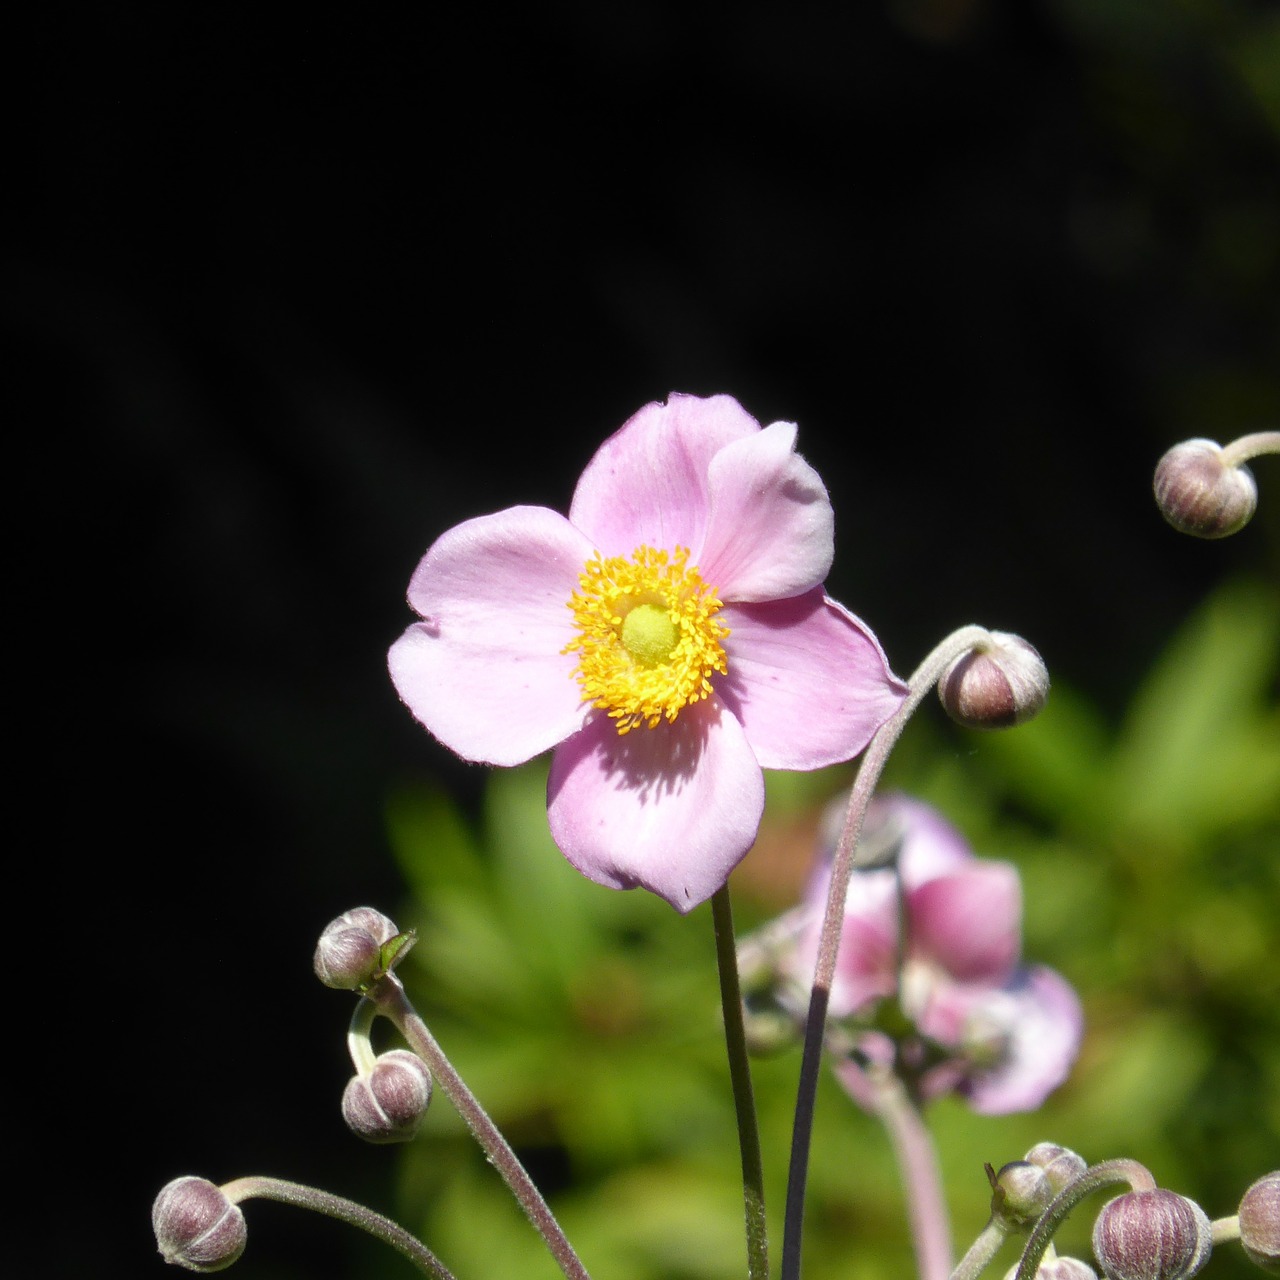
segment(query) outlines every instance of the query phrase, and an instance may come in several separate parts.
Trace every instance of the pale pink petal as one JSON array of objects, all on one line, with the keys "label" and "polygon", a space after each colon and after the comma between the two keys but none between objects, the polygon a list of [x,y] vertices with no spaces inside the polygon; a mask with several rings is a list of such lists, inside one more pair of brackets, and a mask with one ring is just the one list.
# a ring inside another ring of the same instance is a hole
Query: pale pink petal
[{"label": "pale pink petal", "polygon": [[592,547],[560,514],[541,507],[516,507],[452,527],[428,549],[410,581],[409,602],[424,620],[410,627],[391,648],[388,661],[392,680],[402,700],[433,735],[463,758],[498,765],[518,765],[561,741],[581,728],[586,711],[572,675],[577,658],[562,651],[574,634],[568,601]]},{"label": "pale pink petal", "polygon": [[1034,1110],[1065,1080],[1077,1056],[1083,1032],[1083,1014],[1076,993],[1060,975],[1047,967],[1035,966],[1020,972],[1008,986],[995,994],[981,1013],[976,1012],[970,1030],[980,1036],[984,1017],[991,1029],[1007,1035],[1006,1050],[998,1066],[973,1074],[961,1088],[975,1111],[991,1115]]},{"label": "pale pink petal", "polygon": [[712,585],[722,600],[740,602],[777,600],[799,595],[822,583],[832,565],[834,518],[826,488],[813,468],[794,452],[796,426],[781,421],[721,449],[710,462],[709,481],[710,509],[702,549],[694,548],[694,558],[705,581]]},{"label": "pale pink petal", "polygon": [[[855,871],[849,882],[836,965],[829,998],[829,1012],[832,1017],[847,1017],[872,1001],[892,994],[897,985],[898,921],[896,882],[892,870]],[[825,858],[809,882],[804,901],[805,924],[782,963],[790,982],[807,992],[811,985],[816,964],[819,938],[830,881],[830,861]]]},{"label": "pale pink petal", "polygon": [[928,957],[956,981],[1003,983],[1016,965],[1020,950],[1021,892],[1018,871],[1009,864],[975,859],[963,869],[928,881],[907,895],[908,947],[912,954]]},{"label": "pale pink petal", "polygon": [[899,855],[899,870],[905,887],[909,892],[931,879],[961,868],[974,860],[971,848],[961,833],[928,804],[900,793],[886,793],[883,800],[904,833]]},{"label": "pale pink petal", "polygon": [[[884,1094],[883,1080],[891,1073],[896,1050],[891,1038],[880,1032],[867,1032],[857,1038],[858,1058],[837,1059],[833,1067],[836,1078],[852,1099],[866,1111],[875,1114],[882,1109]],[[860,1060],[866,1063],[871,1073],[860,1064]]]},{"label": "pale pink petal", "polygon": [[648,888],[684,914],[719,890],[755,839],[764,804],[763,776],[737,721],[713,700],[684,709],[677,721],[620,735],[607,717],[598,717],[555,751],[548,787],[548,816],[553,837],[569,861],[586,876],[611,888]]},{"label": "pale pink petal", "polygon": [[716,682],[716,691],[741,722],[758,761],[766,769],[810,770],[856,757],[883,722],[898,708],[906,688],[892,673],[875,638],[860,621],[817,589],[795,598],[764,603],[726,605],[716,616],[731,632],[724,642],[729,674]]},{"label": "pale pink petal", "polygon": [[600,447],[579,478],[568,517],[604,556],[628,556],[641,544],[669,551],[680,545],[693,551],[695,564],[702,544],[709,505],[708,474],[712,458],[729,443],[759,433],[759,424],[731,397],[723,395],[706,398],[673,393],[666,403],[651,403],[638,412]]}]

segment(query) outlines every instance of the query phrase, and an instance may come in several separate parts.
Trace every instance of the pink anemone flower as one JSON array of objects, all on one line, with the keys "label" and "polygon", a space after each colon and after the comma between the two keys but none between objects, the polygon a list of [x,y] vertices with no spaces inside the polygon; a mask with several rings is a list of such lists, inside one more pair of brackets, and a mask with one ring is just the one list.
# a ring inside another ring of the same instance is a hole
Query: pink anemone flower
[{"label": "pink anemone flower", "polygon": [[[858,1103],[873,1109],[875,1091],[867,1070],[894,1068],[909,1075],[922,1100],[957,1092],[978,1113],[998,1114],[1035,1109],[1064,1080],[1078,1052],[1083,1027],[1080,1003],[1070,985],[1051,968],[1020,963],[1022,898],[1018,872],[1011,864],[976,858],[961,835],[928,805],[903,795],[878,796],[868,814],[863,838],[896,845],[896,872],[890,867],[858,871],[850,882],[829,1009],[833,1018],[847,1019],[856,1049],[851,1058],[835,1067],[840,1081]],[[798,946],[787,963],[791,982],[806,986],[811,978],[830,871],[825,863],[809,888]],[[894,1038],[875,1028],[877,1005],[894,996],[912,1031]]]},{"label": "pink anemone flower", "polygon": [[714,894],[754,841],[764,804],[762,768],[809,770],[854,758],[905,695],[870,629],[822,591],[833,556],[833,512],[818,474],[794,450],[796,426],[779,422],[763,428],[730,397],[674,396],[643,408],[601,446],[578,481],[567,518],[545,507],[521,506],[466,521],[443,534],[427,551],[409,582],[408,601],[420,617],[389,650],[390,678],[412,713],[442,743],[467,760],[511,767],[554,748],[548,788],[549,829],[566,858],[584,875],[611,888],[647,887],[684,913]]}]

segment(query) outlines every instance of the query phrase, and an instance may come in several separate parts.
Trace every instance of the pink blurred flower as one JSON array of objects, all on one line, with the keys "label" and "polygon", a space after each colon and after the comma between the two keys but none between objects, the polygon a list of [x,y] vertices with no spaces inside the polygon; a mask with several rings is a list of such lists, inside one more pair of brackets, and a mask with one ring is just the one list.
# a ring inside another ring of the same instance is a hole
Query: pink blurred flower
[{"label": "pink blurred flower", "polygon": [[588,877],[614,888],[646,887],[684,913],[716,892],[755,839],[764,801],[762,768],[810,770],[856,756],[905,694],[868,627],[825,595],[821,585],[833,559],[833,513],[817,473],[794,452],[795,426],[779,422],[762,429],[731,397],[675,396],[643,408],[602,445],[579,479],[567,518],[546,508],[523,506],[467,521],[446,532],[428,549],[410,581],[408,600],[420,617],[389,650],[390,675],[404,703],[440,741],[467,760],[513,766],[553,747],[547,811],[553,837],[570,862]]},{"label": "pink blurred flower", "polygon": [[[892,866],[856,872],[849,887],[829,1012],[834,1019],[849,1019],[856,1052],[835,1071],[853,1098],[870,1107],[874,1095],[861,1062],[896,1067],[909,1076],[923,1099],[957,1091],[980,1113],[995,1114],[1034,1109],[1064,1080],[1076,1056],[1082,1032],[1082,1011],[1072,987],[1051,968],[1020,965],[1022,903],[1018,871],[1008,863],[976,859],[960,834],[929,806],[902,795],[878,796],[869,812],[863,838],[898,843],[897,862],[900,890]],[[813,970],[818,928],[829,882],[829,866],[825,863],[809,888],[800,943],[787,961],[790,980],[807,988]],[[879,1003],[895,996],[911,1034],[893,1034],[875,1026]]]}]

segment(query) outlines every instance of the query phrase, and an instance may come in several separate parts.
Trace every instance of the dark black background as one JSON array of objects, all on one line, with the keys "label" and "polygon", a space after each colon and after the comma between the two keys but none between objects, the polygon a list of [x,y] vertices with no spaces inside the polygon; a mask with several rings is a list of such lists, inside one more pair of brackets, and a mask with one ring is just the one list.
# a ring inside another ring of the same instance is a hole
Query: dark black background
[{"label": "dark black background", "polygon": [[[12,49],[18,86],[3,308],[17,466],[9,560],[24,598],[21,743],[15,863],[32,875],[18,908],[40,935],[28,948],[40,1022],[22,1028],[29,1062],[59,1058],[32,1095],[42,1139],[33,1161],[58,1176],[34,1206],[84,1245],[36,1250],[42,1274],[162,1275],[146,1223],[151,1196],[172,1175],[277,1172],[389,1204],[390,1167],[347,1139],[337,1112],[348,1002],[310,979],[310,948],[327,918],[362,901],[393,907],[400,891],[382,830],[382,800],[395,780],[428,773],[473,799],[483,774],[455,764],[400,708],[384,673],[385,648],[408,622],[403,589],[421,551],[452,522],[519,501],[564,507],[590,451],[638,407],[673,390],[732,393],[760,420],[790,419],[831,491],[838,519],[833,592],[869,621],[902,674],[946,631],[969,620],[1022,632],[1055,672],[1114,710],[1167,631],[1226,573],[1277,573],[1280,494],[1265,462],[1259,520],[1228,544],[1194,544],[1165,528],[1148,497],[1153,462],[1177,438],[1269,428],[1280,416],[1280,180],[1276,127],[1237,64],[1264,22],[1264,5],[1198,19],[1175,5],[905,0],[854,5],[620,6],[284,11],[128,4],[45,15]],[[281,1275],[348,1275],[358,1256],[340,1229],[255,1213],[253,1251]]]}]

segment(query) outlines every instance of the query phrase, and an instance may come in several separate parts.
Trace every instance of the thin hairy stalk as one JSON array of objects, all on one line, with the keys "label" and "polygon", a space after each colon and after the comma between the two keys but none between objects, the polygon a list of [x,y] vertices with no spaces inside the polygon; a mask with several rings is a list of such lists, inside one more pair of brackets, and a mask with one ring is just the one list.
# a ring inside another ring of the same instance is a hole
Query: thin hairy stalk
[{"label": "thin hairy stalk", "polygon": [[910,1227],[920,1280],[946,1280],[952,1266],[952,1246],[949,1222],[935,1146],[918,1105],[909,1096],[901,1080],[887,1072],[884,1079],[876,1082],[876,1109],[889,1137],[899,1168],[906,1198]]},{"label": "thin hairy stalk", "polygon": [[1054,1234],[1073,1208],[1084,1198],[1100,1189],[1126,1184],[1134,1191],[1147,1191],[1157,1189],[1155,1180],[1147,1169],[1135,1161],[1127,1159],[1115,1159],[1092,1166],[1055,1196],[1037,1222],[1023,1250],[1015,1280],[1033,1280]]},{"label": "thin hairy stalk", "polygon": [[911,677],[907,697],[888,721],[876,732],[864,753],[848,802],[844,826],[833,857],[830,886],[823,921],[806,1025],[790,1155],[781,1276],[783,1280],[800,1280],[803,1216],[814,1108],[830,991],[839,945],[845,900],[859,836],[868,803],[892,749],[911,715],[954,658],[991,639],[988,631],[975,625],[955,631],[930,653]]},{"label": "thin hairy stalk", "polygon": [[991,1262],[1008,1236],[1008,1229],[993,1217],[986,1225],[957,1265],[951,1275],[950,1280],[975,1280]]},{"label": "thin hairy stalk", "polygon": [[301,1184],[266,1176],[246,1176],[223,1185],[221,1190],[233,1204],[252,1198],[266,1199],[305,1208],[361,1229],[395,1249],[433,1280],[454,1280],[452,1273],[418,1240],[393,1221],[356,1202]]},{"label": "thin hairy stalk", "polygon": [[1247,434],[1223,446],[1222,459],[1223,463],[1229,466],[1237,466],[1259,456],[1266,454],[1280,454],[1280,430]]},{"label": "thin hairy stalk", "polygon": [[1212,1242],[1214,1246],[1238,1240],[1240,1235],[1239,1215],[1233,1215],[1214,1220],[1211,1224]]},{"label": "thin hairy stalk", "polygon": [[711,900],[728,1063],[736,1114],[742,1165],[748,1280],[768,1280],[768,1245],[759,1132],[746,1042],[731,902],[726,884],[715,892]]},{"label": "thin hairy stalk", "polygon": [[423,1060],[437,1082],[505,1181],[532,1224],[541,1235],[564,1275],[571,1280],[589,1280],[589,1275],[542,1196],[510,1146],[458,1074],[408,999],[401,984],[394,974],[387,974],[366,993],[382,1014],[395,1024],[410,1046]]}]

